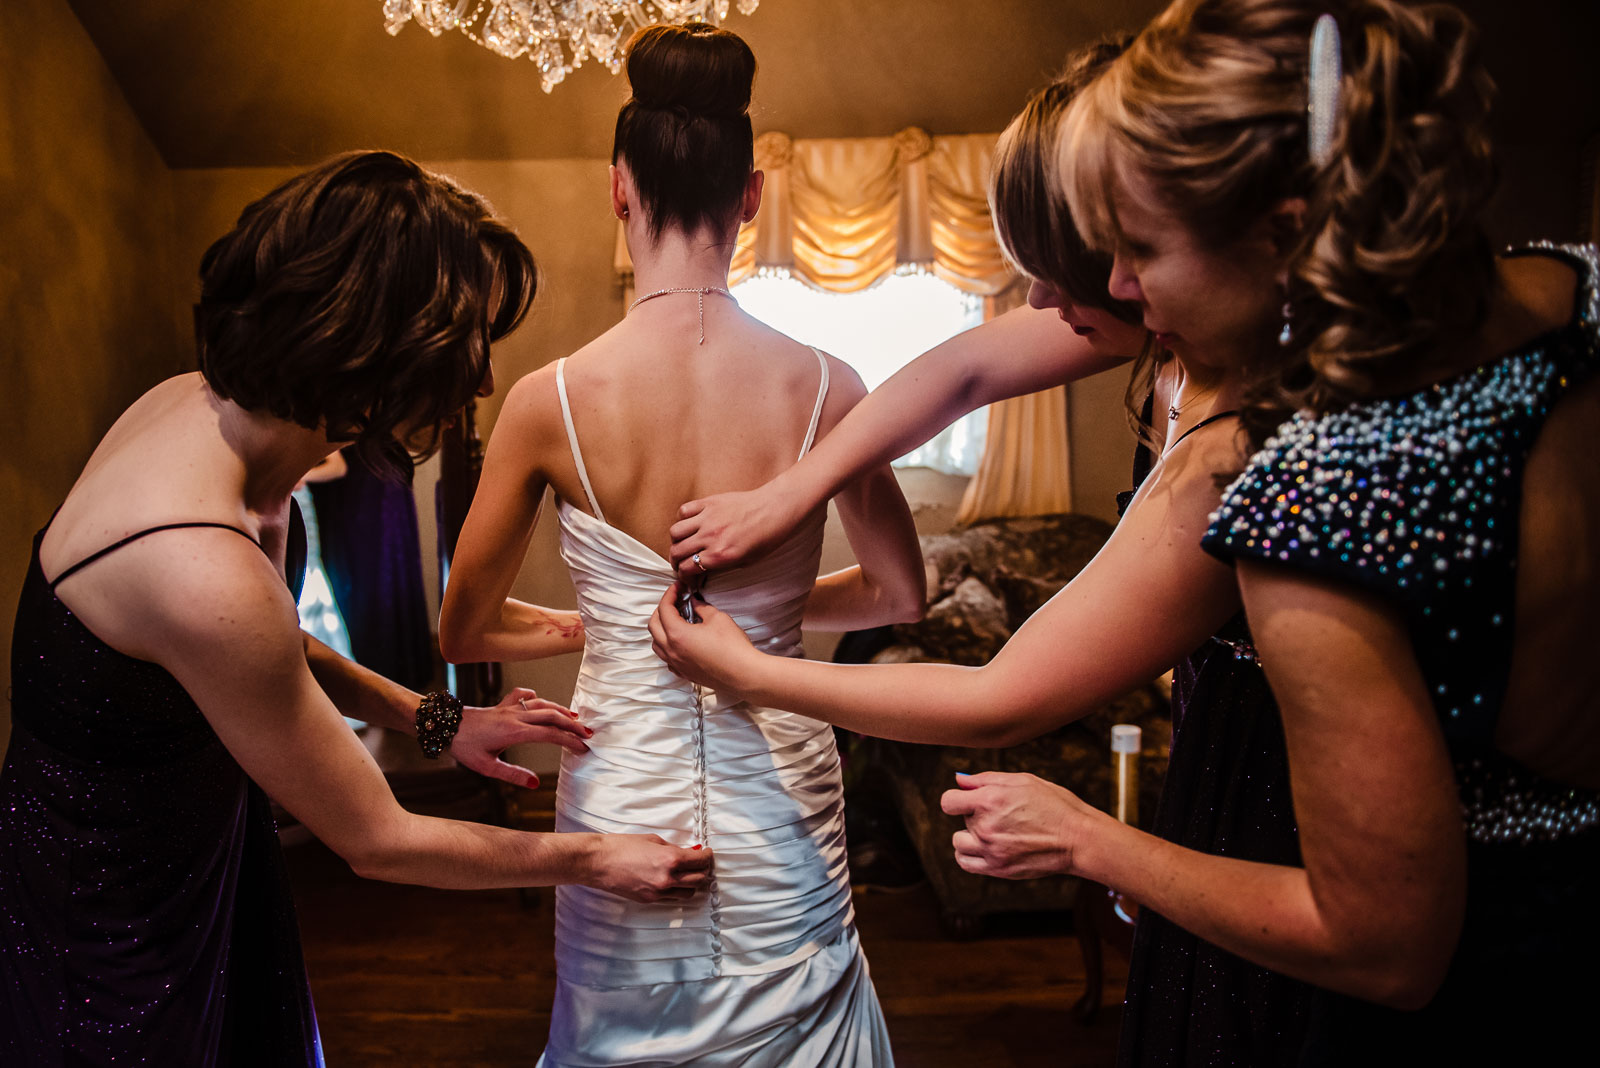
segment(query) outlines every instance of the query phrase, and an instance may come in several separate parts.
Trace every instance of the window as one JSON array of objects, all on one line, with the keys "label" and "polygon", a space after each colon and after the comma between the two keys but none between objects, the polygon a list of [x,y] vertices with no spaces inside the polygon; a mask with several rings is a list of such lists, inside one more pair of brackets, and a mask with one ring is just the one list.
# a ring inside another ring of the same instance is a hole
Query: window
[{"label": "window", "polygon": [[[850,294],[824,293],[786,275],[755,276],[732,289],[743,310],[797,340],[816,347],[850,364],[861,376],[869,390],[873,389],[917,356],[954,335],[982,323],[982,298],[968,295],[929,273],[896,273],[866,291]],[[961,419],[921,447],[894,462],[895,466],[923,466],[953,474],[974,474],[983,448],[987,412],[981,409]]]}]

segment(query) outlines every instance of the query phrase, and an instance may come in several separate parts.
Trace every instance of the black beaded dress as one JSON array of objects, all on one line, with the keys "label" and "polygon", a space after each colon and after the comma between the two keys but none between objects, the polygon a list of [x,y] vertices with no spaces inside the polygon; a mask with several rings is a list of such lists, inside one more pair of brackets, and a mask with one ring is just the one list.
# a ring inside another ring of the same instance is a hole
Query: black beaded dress
[{"label": "black beaded dress", "polygon": [[[1176,667],[1172,684],[1173,734],[1169,764],[1151,832],[1178,845],[1208,853],[1267,863],[1299,864],[1300,854],[1289,786],[1287,755],[1277,707],[1258,663],[1241,612]],[[1118,1053],[1119,1066],[1228,1065],[1270,1066],[1296,1064],[1301,1053],[1312,992],[1307,985],[1247,961],[1196,936],[1149,909],[1141,909],[1135,931]],[[1134,491],[1151,471],[1152,454],[1141,444],[1134,460]],[[1134,494],[1119,494],[1119,511],[1125,511]],[[1186,432],[1192,432],[1230,412],[1211,417]]]},{"label": "black beaded dress", "polygon": [[[323,1063],[289,887],[267,798],[227,752],[191,698],[165,669],[107,647],[57,598],[38,561],[43,530],[36,538],[16,617],[12,654],[12,732],[0,783],[0,1065],[34,1068],[147,1065],[169,1068],[305,1068]],[[295,587],[304,564],[304,532],[292,510],[289,574]]]},{"label": "black beaded dress", "polygon": [[1390,600],[1403,615],[1456,767],[1468,840],[1467,914],[1460,944],[1443,987],[1426,1008],[1410,1014],[1320,991],[1314,1001],[1307,1064],[1591,1064],[1598,1055],[1589,1020],[1600,996],[1600,795],[1546,780],[1498,752],[1492,739],[1510,671],[1523,468],[1545,419],[1562,397],[1600,369],[1600,295],[1595,248],[1542,246],[1521,252],[1557,256],[1582,277],[1573,321],[1482,365],[1410,395],[1374,400],[1321,416],[1303,413],[1284,423],[1228,491],[1202,544],[1220,557],[1269,560],[1347,582]]}]

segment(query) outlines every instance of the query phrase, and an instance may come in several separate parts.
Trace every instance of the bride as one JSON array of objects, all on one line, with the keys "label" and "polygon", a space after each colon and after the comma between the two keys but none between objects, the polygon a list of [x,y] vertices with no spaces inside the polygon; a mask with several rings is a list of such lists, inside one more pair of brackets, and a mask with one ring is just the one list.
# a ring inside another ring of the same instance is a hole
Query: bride
[{"label": "bride", "polygon": [[[646,623],[675,574],[665,555],[679,502],[719,491],[754,488],[792,464],[865,394],[849,367],[770,329],[742,312],[725,287],[737,227],[756,213],[764,176],[753,168],[749,101],[756,60],[732,32],[699,25],[646,27],[630,43],[627,68],[633,95],[618,114],[610,196],[634,261],[638,295],[623,321],[572,356],[527,376],[510,391],[493,433],[478,494],[461,536],[441,619],[441,644],[452,661],[528,659],[546,634],[572,621],[509,597],[547,485],[556,492],[562,555],[574,578],[586,648],[571,708],[596,732],[582,758],[563,757],[557,803],[558,830],[653,833],[674,844],[715,850],[714,875],[708,892],[644,906],[589,888],[560,887],[556,918],[558,984],[544,1066],[653,1065],[879,1066],[893,1064],[885,1025],[856,936],[846,865],[839,763],[830,727],[809,718],[733,700],[678,678],[653,655]],[[754,642],[767,651],[798,657],[801,625],[840,631],[918,618],[923,604],[923,566],[908,508],[886,467],[844,490],[835,501],[859,566],[817,579],[825,513],[819,509],[774,552],[752,567],[703,574],[702,597],[736,619]]]}]

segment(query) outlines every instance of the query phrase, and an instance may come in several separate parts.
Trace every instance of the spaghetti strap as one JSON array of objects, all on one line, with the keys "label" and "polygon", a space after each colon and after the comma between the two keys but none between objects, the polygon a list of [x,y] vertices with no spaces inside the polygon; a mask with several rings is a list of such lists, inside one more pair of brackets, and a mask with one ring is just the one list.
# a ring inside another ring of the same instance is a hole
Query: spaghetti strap
[{"label": "spaghetti strap", "polygon": [[820,384],[814,408],[799,456],[803,458],[812,446],[829,385],[829,369],[825,355],[815,347],[810,348],[817,357],[820,367]]},{"label": "spaghetti strap", "polygon": [[1211,415],[1198,422],[1163,450],[1169,452],[1190,435],[1202,428],[1212,423],[1228,417],[1239,415],[1238,410],[1228,410]]},{"label": "spaghetti strap", "polygon": [[109,554],[147,535],[173,529],[204,528],[217,528],[233,531],[260,548],[259,542],[244,530],[227,524],[215,522],[179,522],[155,526],[131,534],[106,547],[100,549],[69,567],[54,579],[47,583],[52,593],[58,585],[79,571]]},{"label": "spaghetti strap", "polygon": [[572,419],[564,375],[565,356],[556,363],[556,384],[567,437],[579,478],[595,518],[604,523],[606,522],[603,512],[596,499],[585,465]]}]

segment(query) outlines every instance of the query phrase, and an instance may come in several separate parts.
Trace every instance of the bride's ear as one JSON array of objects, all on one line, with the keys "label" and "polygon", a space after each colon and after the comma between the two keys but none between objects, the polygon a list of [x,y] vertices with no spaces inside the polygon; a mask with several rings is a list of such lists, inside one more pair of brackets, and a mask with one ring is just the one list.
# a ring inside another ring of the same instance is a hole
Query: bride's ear
[{"label": "bride's ear", "polygon": [[614,216],[620,220],[628,218],[630,213],[629,203],[633,193],[631,179],[618,165],[610,165],[609,170],[610,198]]},{"label": "bride's ear", "polygon": [[741,223],[747,223],[754,219],[759,209],[764,187],[764,171],[757,169],[752,171],[747,181],[743,197]]}]

